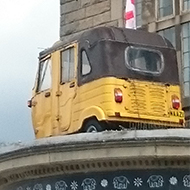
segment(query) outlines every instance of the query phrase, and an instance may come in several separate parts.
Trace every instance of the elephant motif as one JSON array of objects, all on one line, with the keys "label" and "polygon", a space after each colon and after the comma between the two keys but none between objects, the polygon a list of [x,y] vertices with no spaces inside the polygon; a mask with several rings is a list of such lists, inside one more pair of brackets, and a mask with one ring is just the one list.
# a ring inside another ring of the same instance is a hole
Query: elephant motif
[{"label": "elephant motif", "polygon": [[127,187],[129,183],[128,179],[124,176],[118,176],[120,177],[115,177],[113,180],[113,184],[115,189],[127,189]]},{"label": "elephant motif", "polygon": [[61,180],[61,181],[56,182],[55,185],[55,189],[58,190],[66,190],[67,186],[66,182]]},{"label": "elephant motif", "polygon": [[85,179],[84,179],[81,185],[83,188],[83,190],[95,190],[96,186],[96,181],[92,178],[87,178]]},{"label": "elephant motif", "polygon": [[23,190],[23,186],[22,188],[21,186],[16,189],[18,190]]},{"label": "elephant motif", "polygon": [[183,178],[183,183],[185,187],[190,187],[190,175],[185,175]]},{"label": "elephant motif", "polygon": [[152,188],[158,188],[163,186],[164,181],[162,176],[160,175],[152,175],[152,177],[151,175],[147,181],[149,183],[149,187]]},{"label": "elephant motif", "polygon": [[43,190],[43,188],[42,184],[36,184],[33,188],[33,190]]}]

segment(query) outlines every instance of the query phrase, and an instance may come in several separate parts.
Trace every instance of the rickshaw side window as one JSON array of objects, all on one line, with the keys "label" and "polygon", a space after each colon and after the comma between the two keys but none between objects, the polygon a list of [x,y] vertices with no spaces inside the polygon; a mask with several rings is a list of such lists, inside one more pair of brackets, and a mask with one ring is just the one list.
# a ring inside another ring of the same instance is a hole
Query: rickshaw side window
[{"label": "rickshaw side window", "polygon": [[71,48],[64,50],[61,52],[61,83],[63,84],[67,82],[69,82],[74,79],[75,71],[74,54],[74,47],[71,47]]},{"label": "rickshaw side window", "polygon": [[127,47],[125,51],[125,58],[127,66],[134,70],[149,73],[156,74],[160,74],[162,71],[164,65],[162,53],[156,50],[145,48],[140,47],[136,47],[130,46],[132,47]]},{"label": "rickshaw side window", "polygon": [[91,72],[91,68],[90,63],[87,56],[87,54],[86,53],[83,49],[81,53],[81,57],[82,71],[82,75],[86,75],[90,73]]},{"label": "rickshaw side window", "polygon": [[38,83],[37,92],[42,91],[48,89],[52,88],[51,87],[51,58],[45,60],[41,62],[40,63],[39,68],[39,72]]}]

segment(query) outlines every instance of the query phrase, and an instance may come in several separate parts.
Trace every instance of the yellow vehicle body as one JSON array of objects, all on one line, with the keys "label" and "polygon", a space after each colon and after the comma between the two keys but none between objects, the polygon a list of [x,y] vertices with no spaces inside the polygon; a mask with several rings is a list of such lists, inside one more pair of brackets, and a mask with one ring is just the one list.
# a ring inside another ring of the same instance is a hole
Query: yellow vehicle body
[{"label": "yellow vehicle body", "polygon": [[[37,138],[47,137],[86,131],[85,126],[88,121],[93,120],[104,123],[104,129],[139,128],[144,129],[149,128],[153,129],[163,127],[183,127],[184,123],[184,114],[181,106],[174,110],[172,103],[172,97],[176,96],[180,99],[180,90],[179,85],[159,82],[142,80],[131,78],[120,78],[113,76],[105,76],[85,83],[80,86],[77,80],[79,59],[79,42],[77,40],[48,52],[40,58],[40,63],[50,63],[50,74],[51,80],[49,88],[46,88],[40,91],[40,77],[44,80],[39,71],[36,80],[35,86],[33,89],[33,96],[31,100],[32,114],[32,120],[36,137]],[[71,58],[74,62],[72,78],[64,83],[61,78],[64,77],[64,68],[62,65],[64,56],[61,52],[72,49],[74,57]],[[122,92],[122,99],[117,102],[115,93],[119,89],[120,94]]]},{"label": "yellow vehicle body", "polygon": [[[144,81],[130,80],[126,81],[121,79],[111,78],[107,78],[101,79],[83,86],[77,91],[81,96],[74,101],[73,114],[73,125],[76,120],[76,126],[82,126],[84,119],[95,116],[99,120],[126,122],[145,123],[150,123],[153,125],[160,125],[165,124],[169,126],[179,126],[179,120],[184,118],[183,112],[181,109],[177,111],[172,108],[171,101],[171,96],[174,94],[180,95],[179,86],[166,86],[162,84],[156,83],[151,83]],[[118,88],[122,89],[123,95],[123,101],[120,103],[116,103],[114,99],[114,89]]]}]

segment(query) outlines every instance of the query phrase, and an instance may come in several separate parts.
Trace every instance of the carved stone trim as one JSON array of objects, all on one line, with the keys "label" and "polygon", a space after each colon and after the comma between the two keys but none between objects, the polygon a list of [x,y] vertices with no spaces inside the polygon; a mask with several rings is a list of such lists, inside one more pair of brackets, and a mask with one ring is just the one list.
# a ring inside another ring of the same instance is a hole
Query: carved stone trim
[{"label": "carved stone trim", "polygon": [[51,176],[60,175],[67,175],[75,173],[94,172],[110,171],[123,170],[134,170],[153,169],[160,168],[158,169],[174,168],[187,169],[190,165],[190,160],[189,158],[179,159],[158,159],[154,158],[156,159],[142,159],[120,160],[114,160],[90,161],[86,160],[88,161],[77,163],[79,162],[73,163],[63,163],[65,164],[58,163],[47,165],[40,165],[33,168],[32,167],[26,168],[20,168],[19,170],[15,171],[7,171],[0,176],[5,176],[0,178],[0,185],[2,186],[16,182],[23,181],[28,179],[32,179]]}]

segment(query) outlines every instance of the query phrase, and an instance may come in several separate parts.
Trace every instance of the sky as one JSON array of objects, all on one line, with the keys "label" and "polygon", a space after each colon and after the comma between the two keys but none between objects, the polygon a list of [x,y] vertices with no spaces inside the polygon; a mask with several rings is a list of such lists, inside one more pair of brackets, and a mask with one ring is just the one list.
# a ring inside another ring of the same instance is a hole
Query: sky
[{"label": "sky", "polygon": [[38,57],[39,52],[48,47],[52,46],[59,38],[59,31],[60,13],[59,0],[0,0],[1,5],[0,8],[0,142],[27,142],[35,139],[31,120],[31,110],[27,106],[27,101],[31,98],[34,81],[37,69]]}]

